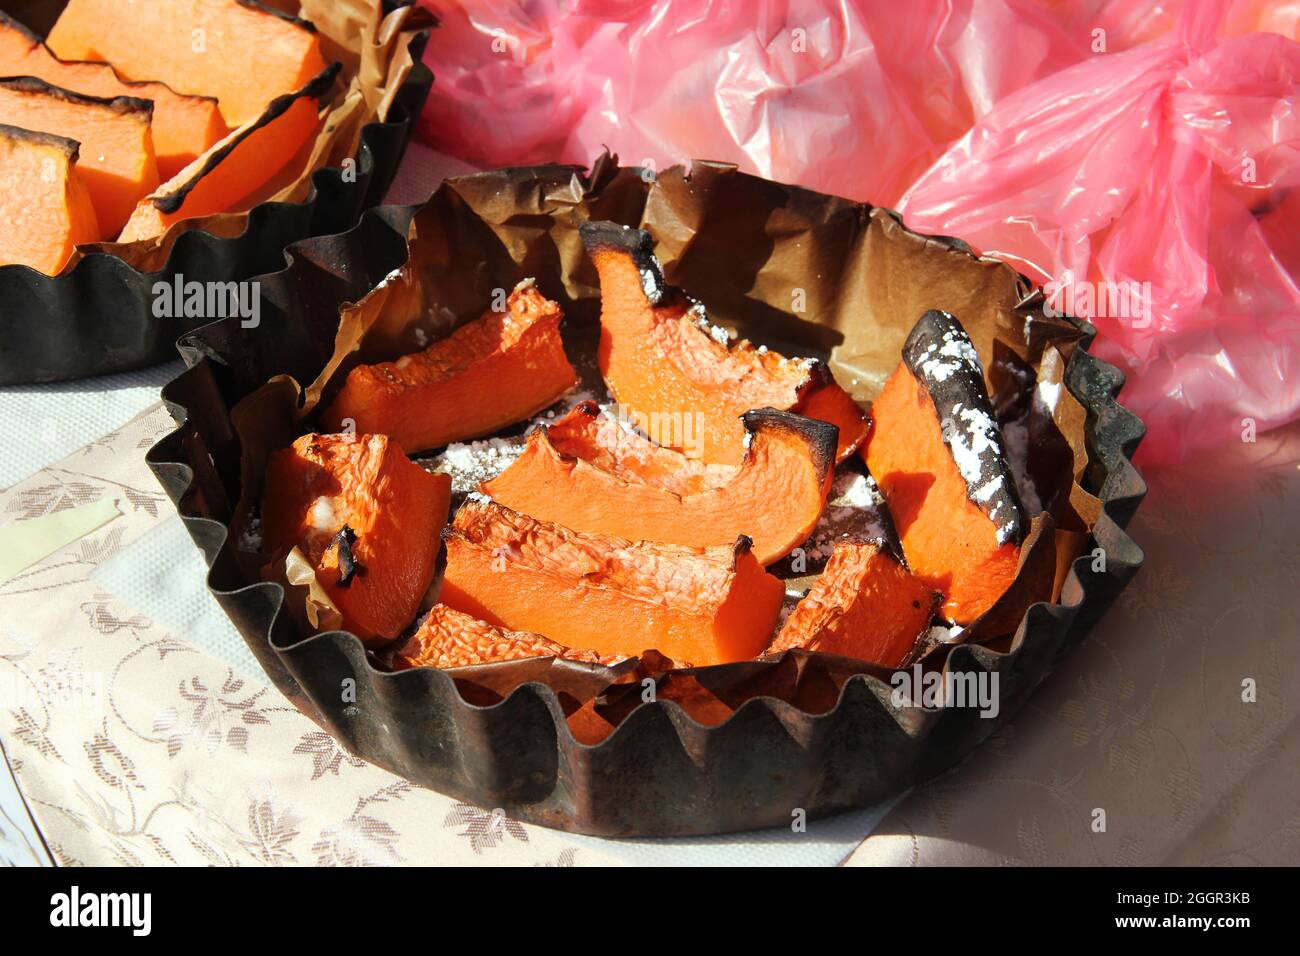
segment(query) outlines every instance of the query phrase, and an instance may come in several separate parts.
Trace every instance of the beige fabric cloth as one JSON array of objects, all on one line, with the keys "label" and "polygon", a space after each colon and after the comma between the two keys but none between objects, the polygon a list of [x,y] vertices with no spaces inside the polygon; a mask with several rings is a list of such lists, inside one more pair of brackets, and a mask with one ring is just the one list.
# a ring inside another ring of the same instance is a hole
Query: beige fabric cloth
[{"label": "beige fabric cloth", "polygon": [[[1146,565],[1099,628],[1039,688],[1020,714],[961,767],[908,796],[847,861],[848,865],[1033,864],[1235,865],[1300,863],[1300,435],[1299,423],[1247,443],[1227,446],[1179,468],[1148,474],[1151,491],[1129,529],[1147,554]],[[1255,680],[1257,702],[1242,701],[1245,679]],[[1105,833],[1092,829],[1096,809],[1105,810]]]}]

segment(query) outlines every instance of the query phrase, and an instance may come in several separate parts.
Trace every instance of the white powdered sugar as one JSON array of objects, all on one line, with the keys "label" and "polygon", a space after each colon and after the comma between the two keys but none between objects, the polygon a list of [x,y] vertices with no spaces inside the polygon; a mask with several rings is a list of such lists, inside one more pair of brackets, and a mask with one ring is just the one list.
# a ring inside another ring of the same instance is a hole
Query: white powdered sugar
[{"label": "white powdered sugar", "polygon": [[825,511],[802,548],[810,566],[817,568],[829,559],[838,541],[889,541],[890,535],[887,524],[884,498],[875,482],[869,475],[847,470],[836,473]]},{"label": "white powdered sugar", "polygon": [[655,270],[648,268],[641,268],[639,271],[644,294],[651,303],[657,303],[661,298],[663,290]]},{"label": "white powdered sugar", "polygon": [[[960,402],[953,406],[953,412],[960,423],[948,420],[944,430],[946,439],[960,474],[973,491],[972,496],[983,504],[992,501],[1001,484],[1001,477],[984,481],[983,458],[989,454],[1000,458],[1003,454],[997,427],[988,413],[976,408],[967,408]],[[999,515],[1006,503],[1005,497],[995,501],[987,513],[997,528],[997,539],[1000,545],[1010,539],[1014,524],[1012,515]]]},{"label": "white powdered sugar", "polygon": [[835,477],[828,502],[831,506],[863,509],[884,507],[884,498],[871,476],[854,472],[845,472]]},{"label": "white powdered sugar", "polygon": [[1003,484],[1003,476],[997,476],[974,491],[973,498],[980,503],[987,503]]},{"label": "white powdered sugar", "polygon": [[961,370],[963,365],[967,366],[976,374],[982,376],[982,366],[973,345],[965,335],[955,330],[949,330],[944,332],[941,342],[929,344],[919,365],[922,374],[936,382],[943,382]]},{"label": "white powdered sugar", "polygon": [[698,328],[707,334],[718,344],[727,348],[736,335],[726,329],[716,325],[709,321],[705,307],[701,302],[693,300],[688,312]]},{"label": "white powdered sugar", "polygon": [[498,476],[523,453],[526,443],[522,438],[507,439],[491,438],[479,441],[449,445],[443,452],[431,461],[433,471],[451,475],[453,493],[475,493],[480,483]]}]

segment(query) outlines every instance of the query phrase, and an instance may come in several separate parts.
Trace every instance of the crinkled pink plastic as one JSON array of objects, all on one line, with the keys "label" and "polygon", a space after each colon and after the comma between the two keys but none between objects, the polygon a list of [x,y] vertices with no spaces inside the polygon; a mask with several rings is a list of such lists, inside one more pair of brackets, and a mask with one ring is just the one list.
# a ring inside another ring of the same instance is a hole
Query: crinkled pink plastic
[{"label": "crinkled pink plastic", "polygon": [[[651,4],[612,0],[432,1],[443,23],[428,50],[437,81],[420,128],[444,152],[487,167],[550,161],[586,163],[606,145],[627,162],[665,167],[692,157],[729,160],[767,177],[899,208],[913,228],[963,237],[980,250],[1014,259],[1056,293],[1055,302],[1089,317],[1100,327],[1099,349],[1131,374],[1124,398],[1150,425],[1144,458],[1166,460],[1241,434],[1246,417],[1260,430],[1300,417],[1300,189],[1300,44],[1300,0],[747,0],[668,0]],[[1105,293],[1126,293],[1117,310]]]},{"label": "crinkled pink plastic", "polygon": [[889,206],[955,140],[1007,93],[1088,55],[1090,36],[1083,28],[1068,33],[1053,5],[1035,0],[669,0],[649,4],[620,0],[534,0],[525,4],[498,0],[428,0],[442,22],[425,55],[437,78],[420,127],[426,139],[446,152],[486,167],[552,161],[588,163],[607,145],[625,162],[663,167],[695,158],[727,160],[767,177]]},{"label": "crinkled pink plastic", "polygon": [[1059,306],[1093,321],[1101,332],[1097,349],[1131,373],[1124,401],[1147,421],[1150,432],[1144,455],[1148,460],[1174,461],[1192,450],[1290,421],[1300,415],[1300,300],[1296,186],[1300,184],[1300,44],[1274,34],[1257,33],[1216,41],[1217,4],[1205,3],[1187,11],[1173,35],[1126,51],[1091,58],[1005,98],[910,189],[899,206],[909,224],[919,230],[960,236],[982,251],[1020,262],[1025,271],[1045,281]]}]

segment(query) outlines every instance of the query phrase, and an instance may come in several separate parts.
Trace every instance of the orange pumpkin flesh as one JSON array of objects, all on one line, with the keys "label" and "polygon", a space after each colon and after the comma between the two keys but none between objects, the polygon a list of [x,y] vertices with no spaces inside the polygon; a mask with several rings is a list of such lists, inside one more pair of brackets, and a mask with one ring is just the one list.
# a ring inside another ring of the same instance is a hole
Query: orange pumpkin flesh
[{"label": "orange pumpkin flesh", "polygon": [[52,276],[61,271],[78,244],[98,240],[98,225],[88,189],[78,176],[78,144],[66,138],[0,125],[0,221],[5,225],[0,231],[0,264],[24,264]]},{"label": "orange pumpkin flesh", "polygon": [[121,79],[110,64],[99,62],[63,61],[56,57],[41,40],[16,21],[0,12],[0,76],[32,76],[80,94],[109,98],[125,96],[151,101],[154,105],[151,130],[159,178],[167,181],[229,133],[214,97],[178,94],[164,84],[153,82],[129,82]]},{"label": "orange pumpkin flesh", "polygon": [[274,561],[281,562],[291,549],[298,546],[316,570],[316,578],[340,612],[345,626],[368,643],[380,643],[397,637],[413,619],[433,579],[441,532],[446,522],[450,500],[450,477],[427,472],[408,460],[401,448],[383,435],[306,435],[268,458],[263,515],[264,544]]},{"label": "orange pumpkin flesh", "polygon": [[[821,418],[839,427],[838,461],[852,453],[866,436],[866,419],[860,408],[834,382],[823,362],[787,358],[744,341],[724,345],[722,333],[706,323],[702,307],[678,289],[665,285],[648,233],[611,223],[588,222],[581,227],[581,237],[599,275],[601,294],[601,337],[598,356],[600,369],[615,399],[662,443],[683,449],[685,427],[677,424],[685,415],[699,416],[703,457],[710,462],[739,465],[744,453],[744,431],[737,416],[752,408],[769,407]],[[654,416],[675,424],[669,428],[654,428]]]},{"label": "orange pumpkin flesh", "polygon": [[959,323],[945,313],[929,312],[916,324],[904,350],[904,358],[872,405],[873,427],[863,455],[890,507],[909,567],[925,583],[946,596],[940,613],[950,621],[964,626],[989,609],[1014,580],[1027,525],[1001,445],[976,355]]},{"label": "orange pumpkin flesh", "polygon": [[764,572],[742,537],[733,547],[693,548],[577,532],[523,515],[475,494],[464,503],[444,535],[448,556],[441,594],[442,603],[500,627],[544,634],[567,647],[591,649],[603,655],[635,656],[654,648],[673,658],[701,664],[746,660],[757,655],[769,640],[785,592],[780,581]]},{"label": "orange pumpkin flesh", "polygon": [[320,127],[320,100],[331,88],[340,65],[334,64],[297,92],[276,98],[259,118],[240,127],[154,192],[140,201],[116,240],[120,242],[140,241],[161,236],[175,222],[238,209],[242,201],[257,193],[291,160]]},{"label": "orange pumpkin flesh", "polygon": [[489,311],[421,352],[388,362],[352,368],[340,393],[321,416],[327,428],[340,429],[349,418],[358,430],[388,434],[411,451],[423,451],[494,432],[543,410],[577,383],[577,375],[564,353],[559,328],[563,315],[558,305],[544,297],[531,283],[522,283],[509,295],[504,312]]},{"label": "orange pumpkin flesh", "polygon": [[709,463],[647,440],[644,435],[620,423],[610,415],[601,414],[597,403],[586,401],[577,404],[571,412],[546,426],[547,438],[559,454],[581,460],[630,482],[637,482],[684,496],[724,486],[735,477],[737,467]]},{"label": "orange pumpkin flesh", "polygon": [[[694,547],[728,546],[743,534],[752,539],[754,557],[764,566],[784,556],[807,537],[823,512],[831,484],[836,442],[835,425],[771,409],[749,411],[742,417],[749,440],[744,459],[724,485],[683,495],[636,479],[585,460],[562,454],[549,438],[548,429],[533,430],[524,453],[501,474],[482,485],[481,490],[509,508],[576,531],[591,532],[640,541],[658,541]],[[629,435],[622,449],[628,461],[643,457],[660,464],[663,455],[676,455],[683,463],[691,461],[679,452],[664,451],[640,435]],[[553,426],[563,431],[569,418],[594,419],[599,410],[585,402]],[[642,443],[645,454],[641,457],[626,447],[631,440]],[[604,428],[622,430],[616,422],[607,421]]]},{"label": "orange pumpkin flesh", "polygon": [[46,40],[48,47],[63,60],[107,60],[127,79],[164,82],[178,93],[216,97],[226,123],[234,129],[260,117],[271,99],[301,88],[326,67],[315,31],[309,24],[247,0],[180,0],[125,2],[117,0],[70,0]]},{"label": "orange pumpkin flesh", "polygon": [[920,636],[929,628],[941,596],[912,574],[876,542],[845,542],[837,545],[824,571],[791,613],[767,654],[771,655],[794,648],[846,656],[890,667],[903,666]]},{"label": "orange pumpkin flesh", "polygon": [[127,97],[107,99],[71,92],[32,77],[0,79],[0,124],[54,134],[79,142],[78,172],[89,190],[103,238],[113,236],[138,202],[158,185],[158,174],[150,130],[151,102]]},{"label": "orange pumpkin flesh", "polygon": [[592,651],[567,648],[539,634],[510,630],[498,627],[442,604],[434,606],[416,631],[394,655],[393,666],[398,670],[421,666],[447,668],[540,657],[557,657],[589,663],[611,662]]}]

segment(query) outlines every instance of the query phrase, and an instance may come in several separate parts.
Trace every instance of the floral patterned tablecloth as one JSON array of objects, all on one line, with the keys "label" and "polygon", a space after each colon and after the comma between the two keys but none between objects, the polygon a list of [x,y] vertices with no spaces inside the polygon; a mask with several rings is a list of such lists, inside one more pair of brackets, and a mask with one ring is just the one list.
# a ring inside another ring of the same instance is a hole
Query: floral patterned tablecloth
[{"label": "floral patterned tablecloth", "polygon": [[33,518],[112,497],[122,516],[0,585],[0,739],[28,808],[57,862],[64,864],[302,864],[502,862],[547,865],[614,861],[542,828],[533,828],[421,789],[350,756],[266,684],[249,679],[95,585],[93,570],[175,511],[143,463],[144,451],[173,425],[159,405],[124,427],[0,494],[0,514],[6,522]]}]

